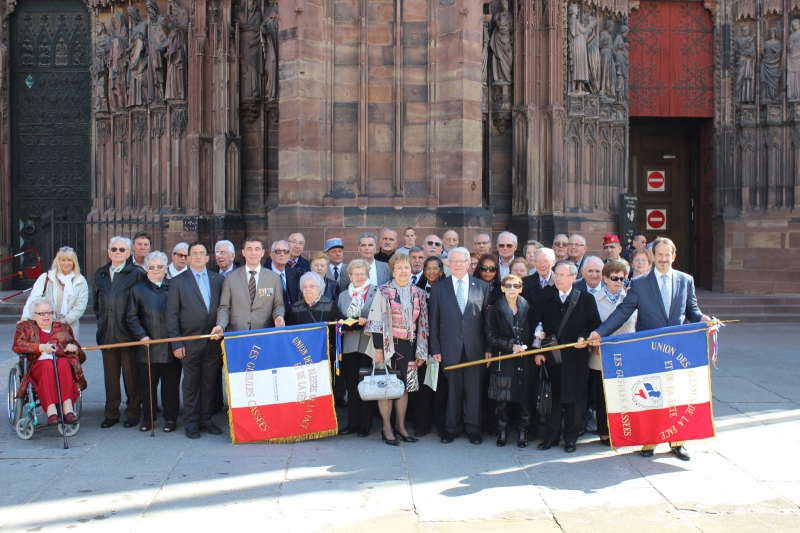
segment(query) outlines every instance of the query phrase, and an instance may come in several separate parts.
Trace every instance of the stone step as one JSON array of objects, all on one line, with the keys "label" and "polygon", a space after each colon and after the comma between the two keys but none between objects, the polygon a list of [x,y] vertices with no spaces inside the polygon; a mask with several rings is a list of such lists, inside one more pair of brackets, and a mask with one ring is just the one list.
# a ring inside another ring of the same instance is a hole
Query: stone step
[{"label": "stone step", "polygon": [[754,315],[771,314],[775,315],[782,314],[800,314],[800,305],[750,305],[726,306],[698,304],[703,313],[710,316],[715,314],[719,319],[732,314],[741,315]]},{"label": "stone step", "polygon": [[780,314],[742,315],[728,314],[724,316],[718,317],[722,320],[738,320],[742,323],[768,323],[772,324],[779,323],[800,323],[800,313],[796,314]]}]

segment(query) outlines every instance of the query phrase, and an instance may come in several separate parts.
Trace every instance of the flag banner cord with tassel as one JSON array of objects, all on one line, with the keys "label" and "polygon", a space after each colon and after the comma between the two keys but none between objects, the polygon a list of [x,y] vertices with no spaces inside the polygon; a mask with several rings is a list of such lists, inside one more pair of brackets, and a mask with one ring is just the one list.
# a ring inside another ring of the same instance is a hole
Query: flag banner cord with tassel
[{"label": "flag banner cord with tassel", "polygon": [[226,332],[222,344],[228,396],[230,430],[233,443],[289,443],[337,435],[338,424],[334,404],[329,358],[328,323],[319,323],[278,328],[237,332]]}]

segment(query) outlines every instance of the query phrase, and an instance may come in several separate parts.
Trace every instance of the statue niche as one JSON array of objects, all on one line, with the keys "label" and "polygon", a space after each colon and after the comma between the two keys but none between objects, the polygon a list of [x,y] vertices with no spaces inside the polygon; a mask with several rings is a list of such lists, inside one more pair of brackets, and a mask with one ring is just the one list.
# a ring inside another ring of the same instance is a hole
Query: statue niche
[{"label": "statue niche", "polygon": [[741,29],[741,37],[735,41],[735,48],[737,56],[737,89],[738,101],[741,103],[753,103],[755,99],[754,85],[756,52],[755,37],[750,35],[750,29],[749,25],[743,25]]},{"label": "statue niche", "polygon": [[599,42],[597,26],[597,19],[594,17],[589,17],[588,21],[587,36],[587,54],[589,73],[589,89],[592,94],[598,94],[600,91],[601,65],[601,59],[599,49]]},{"label": "statue niche", "polygon": [[791,24],[791,33],[787,47],[788,49],[787,56],[787,100],[791,102],[800,102],[800,19],[794,19]]},{"label": "statue niche", "polygon": [[600,51],[600,80],[599,93],[605,101],[614,101],[616,98],[616,67],[613,46],[614,41],[611,33],[615,23],[611,20],[607,20],[603,31],[601,32],[599,45]]},{"label": "statue niche", "polygon": [[163,16],[155,0],[147,0],[146,8],[149,15],[148,34],[148,81],[151,82],[148,88],[147,99],[149,103],[164,103],[165,93],[166,55],[167,50],[168,30],[169,19]]},{"label": "statue niche", "polygon": [[582,23],[578,17],[578,4],[569,4],[569,21],[568,44],[569,58],[570,92],[577,94],[585,94],[589,79],[589,69],[587,49],[587,27]]},{"label": "statue niche", "polygon": [[130,41],[127,51],[129,55],[127,107],[146,105],[151,83],[148,79],[147,30],[147,25],[140,17],[138,8],[134,6],[128,6],[128,14],[131,22]]},{"label": "statue niche", "polygon": [[623,25],[615,39],[614,43],[614,47],[616,66],[616,89],[617,95],[616,97],[618,102],[628,102],[628,81],[630,65],[629,62],[629,44],[626,39],[629,33],[629,29],[627,25]]},{"label": "statue niche", "polygon": [[492,52],[492,84],[500,88],[499,103],[507,109],[510,103],[509,88],[513,80],[512,76],[513,62],[513,19],[508,10],[508,0],[500,0],[501,11],[494,15],[495,26],[490,38],[488,45]]},{"label": "statue niche", "polygon": [[177,26],[176,22],[171,22],[168,26],[168,31],[166,57],[167,61],[166,80],[165,98],[168,100],[179,100],[186,99],[186,47],[184,39],[183,31]]},{"label": "statue niche", "polygon": [[769,31],[769,38],[766,42],[762,44],[762,59],[760,72],[761,76],[762,92],[762,102],[770,104],[780,103],[779,87],[780,77],[780,65],[782,53],[782,45],[778,37],[778,30],[772,27]]},{"label": "statue niche", "polygon": [[109,104],[112,111],[123,109],[126,105],[127,91],[127,81],[128,71],[127,67],[128,33],[128,29],[125,23],[123,14],[119,12],[112,14],[111,23],[111,29],[110,54],[108,67],[109,71],[108,77],[109,81]]},{"label": "statue niche", "polygon": [[96,40],[96,47],[94,59],[90,70],[93,78],[93,94],[94,98],[93,105],[96,112],[109,112],[108,97],[108,58],[111,48],[111,39],[103,22],[99,22],[95,24]]},{"label": "statue niche", "polygon": [[257,0],[242,0],[245,5],[240,8],[239,19],[240,44],[241,48],[240,54],[241,60],[241,102],[258,100],[261,96],[261,79],[264,68],[264,61],[262,55],[262,45],[261,36],[262,16]]},{"label": "statue niche", "polygon": [[273,100],[277,97],[278,81],[278,20],[276,11],[271,11],[268,17],[264,21],[261,27],[261,36],[264,55],[265,87],[265,98],[269,100]]}]

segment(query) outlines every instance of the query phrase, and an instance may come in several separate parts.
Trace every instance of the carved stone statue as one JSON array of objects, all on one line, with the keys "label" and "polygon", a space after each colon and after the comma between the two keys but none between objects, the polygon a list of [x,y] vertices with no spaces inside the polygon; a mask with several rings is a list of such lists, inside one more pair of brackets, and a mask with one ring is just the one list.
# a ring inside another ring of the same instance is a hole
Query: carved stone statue
[{"label": "carved stone statue", "polygon": [[500,4],[501,10],[494,17],[495,26],[490,38],[489,45],[492,52],[492,66],[493,84],[499,86],[508,85],[512,84],[513,57],[513,19],[508,10],[508,0],[501,0]]},{"label": "carved stone statue", "polygon": [[617,101],[624,102],[628,102],[628,82],[630,66],[629,59],[629,44],[627,41],[629,30],[628,26],[623,25],[615,39],[614,43],[614,47],[616,66],[616,74],[617,78],[616,83]]},{"label": "carved stone statue", "polygon": [[150,83],[148,79],[147,29],[147,25],[140,17],[138,8],[134,6],[128,6],[128,13],[131,23],[130,39],[128,48],[129,60],[127,106],[147,105],[150,87]]},{"label": "carved stone statue", "polygon": [[111,23],[111,47],[109,61],[109,103],[112,111],[118,110],[124,108],[126,104],[127,93],[128,57],[128,29],[125,23],[123,14],[120,12],[112,14]]},{"label": "carved stone statue", "polygon": [[239,20],[239,25],[241,52],[241,65],[242,69],[241,80],[241,101],[250,101],[259,99],[261,91],[261,76],[263,72],[264,63],[262,55],[261,38],[262,15],[257,0],[241,0],[246,3],[245,9],[240,9]]},{"label": "carved stone statue", "polygon": [[180,99],[186,99],[186,47],[182,30],[177,26],[175,22],[171,22],[168,27],[167,54],[167,66],[166,79],[165,98],[169,100]]},{"label": "carved stone statue", "polygon": [[264,21],[261,27],[262,40],[264,49],[265,93],[265,97],[270,100],[277,98],[278,78],[278,21],[277,14],[273,10]]},{"label": "carved stone statue", "polygon": [[749,25],[744,25],[741,29],[742,36],[736,40],[735,47],[737,54],[737,92],[739,103],[752,103],[755,99],[754,85],[756,52],[755,39],[750,33],[750,29]]},{"label": "carved stone statue", "polygon": [[169,0],[169,10],[171,22],[176,25],[179,30],[183,33],[184,41],[185,41],[188,30],[189,19],[189,15],[186,9],[183,8],[180,0]]},{"label": "carved stone statue", "polygon": [[96,112],[109,112],[107,82],[109,69],[107,64],[111,46],[111,39],[108,35],[104,22],[97,22],[95,26],[96,38],[96,46],[95,55],[90,69],[93,79],[93,84],[94,108]]},{"label": "carved stone statue", "polygon": [[800,101],[800,19],[794,19],[791,24],[792,34],[789,36],[787,60],[787,100],[791,102],[796,102]]},{"label": "carved stone statue", "polygon": [[579,19],[577,15],[578,11],[578,4],[569,4],[569,32],[568,37],[570,72],[570,78],[574,92],[585,92],[589,79],[589,71],[587,51],[587,42],[586,38],[587,28]]},{"label": "carved stone statue", "polygon": [[761,78],[762,90],[762,101],[765,103],[779,103],[780,99],[779,91],[780,73],[780,66],[782,51],[782,45],[778,37],[778,30],[772,27],[769,31],[769,38],[762,46]]},{"label": "carved stone statue", "polygon": [[616,100],[616,68],[614,56],[612,31],[614,24],[612,20],[607,20],[603,31],[601,32],[599,45],[600,51],[600,94],[607,99],[612,100]]},{"label": "carved stone statue", "polygon": [[587,52],[589,72],[589,89],[591,93],[598,94],[600,89],[601,63],[599,48],[599,42],[597,26],[597,19],[594,17],[589,17],[588,21],[587,36]]},{"label": "carved stone statue", "polygon": [[158,6],[154,0],[147,0],[146,8],[149,15],[148,34],[148,81],[152,80],[148,93],[148,103],[160,103],[164,101],[165,93],[166,55],[168,19],[162,15]]}]

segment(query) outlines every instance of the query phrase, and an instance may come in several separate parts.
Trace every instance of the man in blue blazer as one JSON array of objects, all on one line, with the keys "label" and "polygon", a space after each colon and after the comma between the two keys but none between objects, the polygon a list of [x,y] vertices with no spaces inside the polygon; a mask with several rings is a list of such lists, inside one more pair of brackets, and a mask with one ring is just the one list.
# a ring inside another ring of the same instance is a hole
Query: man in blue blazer
[{"label": "man in blue blazer", "polygon": [[[449,254],[451,274],[449,278],[432,285],[429,306],[430,352],[435,361],[441,362],[446,366],[485,358],[485,329],[484,314],[489,302],[489,284],[468,275],[470,253],[466,248],[456,247]],[[485,365],[476,366],[445,372],[449,386],[445,422],[445,432],[440,441],[447,444],[452,442],[462,429],[466,429],[471,444],[481,444],[481,384]]]},{"label": "man in blue blazer", "polygon": [[[589,340],[598,345],[601,338],[613,334],[634,312],[638,311],[636,330],[643,331],[709,320],[708,316],[704,315],[697,306],[693,277],[671,268],[676,256],[676,248],[671,239],[660,237],[653,242],[653,251],[655,258],[655,268],[648,273],[634,279],[624,300],[600,327],[590,335]],[[670,442],[671,450],[682,460],[689,460],[690,456],[683,446],[684,442]],[[645,445],[640,452],[645,457],[653,457],[655,445]]]}]

